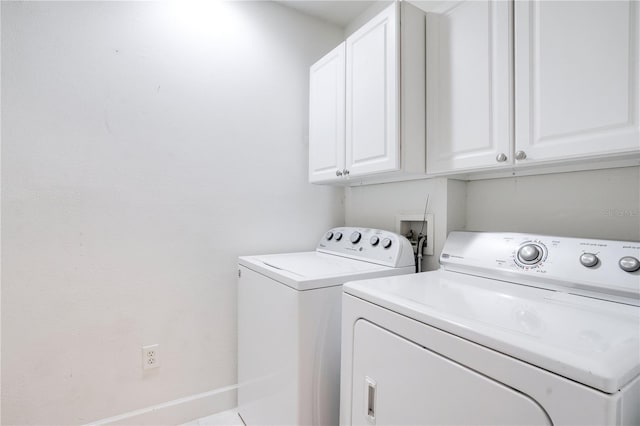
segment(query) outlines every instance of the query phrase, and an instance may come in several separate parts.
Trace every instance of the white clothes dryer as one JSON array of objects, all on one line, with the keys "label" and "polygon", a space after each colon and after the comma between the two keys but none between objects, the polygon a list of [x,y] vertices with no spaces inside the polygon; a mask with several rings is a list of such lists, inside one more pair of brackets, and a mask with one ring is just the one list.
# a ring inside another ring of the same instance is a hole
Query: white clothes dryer
[{"label": "white clothes dryer", "polygon": [[344,287],[343,309],[341,391],[341,425],[640,425],[640,243],[505,233],[452,232],[448,238],[440,257],[441,267],[438,271],[347,283]]},{"label": "white clothes dryer", "polygon": [[373,229],[342,227],[328,231],[312,252],[239,257],[238,304],[238,411],[246,425],[337,425],[339,417],[340,328],[342,284],[346,281],[411,273],[415,272],[414,251],[406,238],[390,232]]}]

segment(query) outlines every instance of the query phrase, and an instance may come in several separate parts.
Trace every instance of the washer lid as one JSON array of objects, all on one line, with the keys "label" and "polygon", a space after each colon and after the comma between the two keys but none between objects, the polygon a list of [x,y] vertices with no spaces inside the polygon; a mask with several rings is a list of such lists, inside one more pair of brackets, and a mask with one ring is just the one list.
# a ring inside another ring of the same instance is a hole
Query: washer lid
[{"label": "washer lid", "polygon": [[342,285],[345,281],[366,278],[371,278],[401,273],[413,272],[413,267],[405,268],[394,268],[319,252],[303,252],[297,253],[250,256],[239,257],[239,264],[271,278],[297,290],[307,290],[338,285]]},{"label": "washer lid", "polygon": [[426,273],[346,283],[344,287],[345,292],[427,324],[547,370],[608,393],[615,393],[640,373],[640,307],[520,285],[448,271],[441,270]]}]

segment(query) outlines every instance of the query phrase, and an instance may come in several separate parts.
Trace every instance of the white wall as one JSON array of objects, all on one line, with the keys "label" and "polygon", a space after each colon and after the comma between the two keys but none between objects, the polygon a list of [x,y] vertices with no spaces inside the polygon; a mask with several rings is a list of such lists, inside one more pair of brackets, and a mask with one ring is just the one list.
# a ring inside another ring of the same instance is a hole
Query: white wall
[{"label": "white wall", "polygon": [[640,167],[623,168],[498,179],[467,182],[466,224],[467,230],[525,232],[563,236],[578,236],[591,238],[640,241]]},{"label": "white wall", "polygon": [[372,3],[364,12],[359,15],[352,21],[348,24],[344,30],[344,34],[345,38],[349,37],[353,33],[386,8],[394,1],[392,0],[377,0]]},{"label": "white wall", "polygon": [[395,215],[410,213],[421,213],[427,192],[431,194],[430,210],[434,215],[435,237],[435,256],[426,257],[425,269],[437,269],[438,257],[447,234],[452,230],[525,232],[552,235],[640,241],[640,167],[623,168],[472,181],[466,182],[442,178],[349,188],[346,192],[346,224],[352,226],[367,226],[395,230]]},{"label": "white wall", "polygon": [[[2,2],[2,424],[80,424],[234,385],[236,377],[236,256],[244,254],[312,249],[327,228],[343,224],[343,189],[307,185],[308,66],[342,40],[342,30],[269,2],[236,2],[215,10],[175,10],[171,3],[127,2]],[[175,406],[160,416],[120,420],[138,423],[179,423],[235,404],[233,391],[203,401]],[[160,369],[141,371],[141,345],[160,343]]]},{"label": "white wall", "polygon": [[465,183],[460,181],[437,178],[347,188],[345,203],[345,221],[347,226],[355,226],[376,228],[397,232],[396,225],[396,216],[401,215],[420,215],[424,213],[427,196],[429,196],[427,212],[434,215],[434,256],[426,256],[423,261],[423,270],[431,270],[439,268],[438,257],[447,235],[450,230],[463,228],[465,217]]}]

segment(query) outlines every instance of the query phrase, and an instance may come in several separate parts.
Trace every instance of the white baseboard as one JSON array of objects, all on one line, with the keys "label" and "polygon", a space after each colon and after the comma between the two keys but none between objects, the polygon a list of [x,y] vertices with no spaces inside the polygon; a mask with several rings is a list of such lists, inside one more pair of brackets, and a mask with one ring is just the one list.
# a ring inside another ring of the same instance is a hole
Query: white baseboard
[{"label": "white baseboard", "polygon": [[237,385],[226,387],[185,397],[148,407],[88,423],[88,425],[150,425],[180,425],[199,418],[206,417],[219,412],[225,411],[237,406]]}]

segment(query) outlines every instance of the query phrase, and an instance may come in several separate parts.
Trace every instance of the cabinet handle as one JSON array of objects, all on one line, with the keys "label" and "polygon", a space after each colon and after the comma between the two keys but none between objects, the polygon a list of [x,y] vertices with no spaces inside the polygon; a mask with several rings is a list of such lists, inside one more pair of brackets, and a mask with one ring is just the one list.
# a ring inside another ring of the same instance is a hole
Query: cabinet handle
[{"label": "cabinet handle", "polygon": [[523,160],[527,158],[527,156],[525,152],[523,151],[517,151],[515,155],[515,159],[518,160]]},{"label": "cabinet handle", "polygon": [[344,168],[343,173],[345,176],[349,175],[349,170],[345,169]]},{"label": "cabinet handle", "polygon": [[369,424],[376,424],[375,410],[376,408],[375,404],[376,396],[376,382],[369,377],[365,377],[365,388],[367,403],[365,416]]},{"label": "cabinet handle", "polygon": [[507,160],[507,156],[503,153],[501,153],[496,156],[496,161],[499,162],[505,162]]},{"label": "cabinet handle", "polygon": [[337,176],[339,177],[343,175],[342,171],[338,170],[336,172],[336,176]]}]

